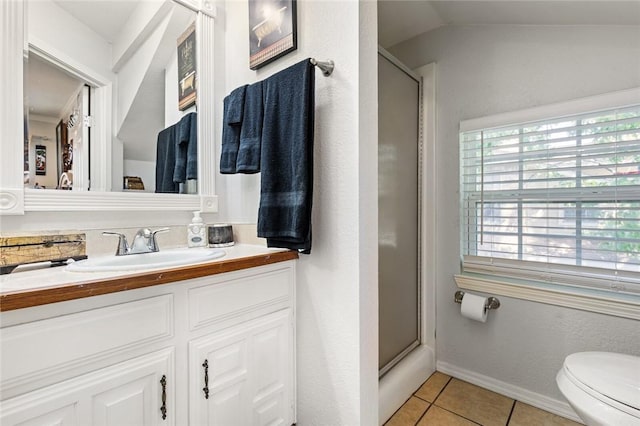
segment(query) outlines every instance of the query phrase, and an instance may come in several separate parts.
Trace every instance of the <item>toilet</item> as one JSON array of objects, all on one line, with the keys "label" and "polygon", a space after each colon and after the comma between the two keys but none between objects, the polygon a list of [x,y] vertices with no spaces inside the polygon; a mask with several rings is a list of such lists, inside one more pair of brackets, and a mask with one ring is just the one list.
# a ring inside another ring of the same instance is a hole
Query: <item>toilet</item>
[{"label": "toilet", "polygon": [[556,376],[556,382],[561,392],[578,415],[587,426],[640,426],[640,357],[623,354],[603,352],[583,352],[572,354],[566,357],[562,368]]}]

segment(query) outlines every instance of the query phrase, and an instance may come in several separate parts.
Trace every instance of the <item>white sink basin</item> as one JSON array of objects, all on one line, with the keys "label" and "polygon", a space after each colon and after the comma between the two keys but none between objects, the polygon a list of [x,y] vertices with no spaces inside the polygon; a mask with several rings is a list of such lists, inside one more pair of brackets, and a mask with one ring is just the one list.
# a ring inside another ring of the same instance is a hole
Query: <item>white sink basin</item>
[{"label": "white sink basin", "polygon": [[181,266],[214,260],[224,256],[225,252],[220,249],[198,248],[181,248],[177,249],[162,250],[158,252],[118,256],[106,256],[91,258],[71,263],[66,266],[66,270],[74,272],[97,272],[120,271],[134,271],[142,269],[149,269]]}]

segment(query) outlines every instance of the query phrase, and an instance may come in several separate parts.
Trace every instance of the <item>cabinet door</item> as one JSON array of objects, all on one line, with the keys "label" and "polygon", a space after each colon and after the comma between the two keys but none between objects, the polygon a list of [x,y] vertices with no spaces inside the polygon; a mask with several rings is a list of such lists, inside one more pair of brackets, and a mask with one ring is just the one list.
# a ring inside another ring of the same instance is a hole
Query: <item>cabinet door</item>
[{"label": "cabinet door", "polygon": [[[69,425],[122,426],[173,425],[174,388],[171,382],[173,377],[173,349],[170,348],[130,360],[6,400],[1,403],[0,423],[4,426]],[[161,411],[163,403],[164,393],[165,420]],[[163,389],[161,382],[163,377],[166,384]]]},{"label": "cabinet door", "polygon": [[289,425],[293,423],[294,368],[293,331],[291,309],[285,309],[193,341],[189,345],[190,367],[190,424],[195,425]]}]

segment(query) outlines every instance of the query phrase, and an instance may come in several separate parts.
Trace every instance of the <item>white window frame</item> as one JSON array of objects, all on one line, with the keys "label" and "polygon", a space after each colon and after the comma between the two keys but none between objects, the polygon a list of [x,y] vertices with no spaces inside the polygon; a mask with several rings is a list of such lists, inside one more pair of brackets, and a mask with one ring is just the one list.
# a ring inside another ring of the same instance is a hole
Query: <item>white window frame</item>
[{"label": "white window frame", "polygon": [[[615,286],[607,286],[607,290],[599,289],[595,280],[589,283],[589,278],[585,276],[584,281],[571,283],[575,285],[559,285],[552,279],[536,279],[534,275],[516,274],[512,276],[494,275],[489,267],[484,272],[479,267],[476,273],[465,272],[455,275],[456,284],[462,289],[521,299],[640,320],[640,294],[616,293]],[[608,109],[612,109],[640,103],[640,87],[631,89],[523,110],[460,122],[460,133],[464,132],[511,125]],[[501,265],[494,265],[498,268],[508,268],[521,261],[506,261]],[[580,287],[584,283],[586,287]]]}]

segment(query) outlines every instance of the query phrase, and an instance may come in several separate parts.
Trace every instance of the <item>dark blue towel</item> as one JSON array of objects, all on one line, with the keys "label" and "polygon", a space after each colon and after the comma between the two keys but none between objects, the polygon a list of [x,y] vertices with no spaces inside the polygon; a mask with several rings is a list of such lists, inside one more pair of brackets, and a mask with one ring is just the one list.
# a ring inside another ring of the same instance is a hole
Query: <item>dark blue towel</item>
[{"label": "dark blue towel", "polygon": [[178,193],[179,185],[173,181],[176,157],[175,152],[176,125],[163,129],[158,135],[157,141],[156,164],[156,187],[155,192],[160,193]]},{"label": "dark blue towel", "polygon": [[258,237],[267,238],[267,246],[295,249],[309,255],[311,248],[311,219],[313,176],[314,98],[314,67],[307,59],[268,78],[264,83],[264,96],[265,110],[262,136],[261,163],[262,170],[261,183],[261,194],[258,218]]},{"label": "dark blue towel", "polygon": [[263,82],[258,82],[247,87],[245,95],[244,111],[240,136],[240,140],[236,163],[236,172],[239,173],[251,174],[260,172],[261,151],[261,136],[263,124],[264,109],[263,96]]},{"label": "dark blue towel", "polygon": [[[242,120],[242,113],[244,106],[245,91],[247,86],[245,85],[234,90],[224,99],[222,139],[220,163],[220,172],[223,174],[231,174],[236,173],[236,163],[239,145]],[[240,115],[237,114],[240,110]]]},{"label": "dark blue towel", "polygon": [[244,85],[233,90],[229,97],[228,108],[225,114],[225,120],[226,124],[233,125],[241,125],[243,119],[245,96],[247,85]]},{"label": "dark blue towel", "polygon": [[187,154],[186,179],[198,179],[198,128],[197,113],[191,113],[190,116],[191,117],[190,122],[189,138]]},{"label": "dark blue towel", "polygon": [[193,112],[182,117],[177,125],[176,137],[175,141],[176,145],[176,159],[173,177],[173,181],[177,183],[183,183],[188,179],[197,179],[197,114]]}]

